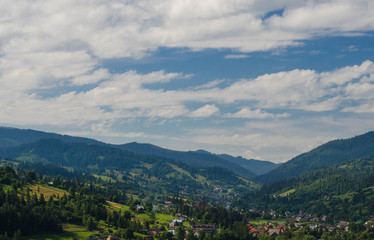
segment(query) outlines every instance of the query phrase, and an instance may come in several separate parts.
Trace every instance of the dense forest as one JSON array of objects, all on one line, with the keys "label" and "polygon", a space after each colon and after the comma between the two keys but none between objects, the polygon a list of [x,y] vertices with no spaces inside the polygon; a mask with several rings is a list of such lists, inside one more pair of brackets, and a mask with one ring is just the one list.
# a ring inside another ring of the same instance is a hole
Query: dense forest
[{"label": "dense forest", "polygon": [[[295,174],[290,174],[280,180],[271,180],[262,185],[238,175],[229,169],[215,166],[194,166],[160,156],[140,154],[88,139],[58,135],[54,138],[42,138],[51,134],[29,130],[20,132],[18,137],[14,138],[8,133],[0,138],[0,239],[24,239],[49,233],[68,236],[60,239],[91,239],[105,239],[113,234],[121,239],[186,239],[191,240],[218,239],[374,239],[374,163],[372,143],[373,134],[369,133],[350,139],[333,141],[297,157],[272,171],[276,178],[288,171],[296,170]],[[211,154],[199,151],[183,157],[199,154]]]},{"label": "dense forest", "polygon": [[245,208],[258,207],[277,210],[282,215],[285,209],[296,212],[301,210],[306,211],[312,211],[320,216],[325,215],[331,215],[333,218],[343,220],[357,220],[362,218],[371,216],[374,212],[374,203],[372,199],[374,196],[374,158],[359,159],[331,167],[312,171],[290,179],[276,182],[263,186],[260,190],[249,193],[243,198],[238,201],[237,205]]},{"label": "dense forest", "polygon": [[[60,171],[74,170],[64,174],[72,174],[72,172],[78,172],[92,174],[111,178],[113,182],[118,182],[124,185],[130,186],[141,189],[145,192],[150,192],[154,194],[175,194],[177,195],[182,193],[188,197],[197,196],[204,198],[208,197],[211,200],[215,200],[216,196],[210,196],[209,192],[212,192],[215,186],[220,186],[226,192],[231,191],[240,193],[248,190],[254,186],[251,182],[226,169],[218,167],[201,167],[191,166],[184,163],[160,157],[137,154],[116,148],[110,146],[71,142],[66,142],[56,139],[44,139],[34,142],[21,145],[9,148],[0,149],[0,156],[18,161],[21,166],[28,169],[44,169],[44,174],[46,171],[57,171],[59,166]],[[49,166],[49,170],[42,166],[41,163]]]},{"label": "dense forest", "polygon": [[[162,230],[159,234],[153,236],[154,239],[187,239],[191,240],[264,239],[318,239],[322,237],[326,239],[356,239],[360,237],[367,239],[374,236],[374,229],[368,230],[361,224],[350,224],[351,232],[327,232],[323,228],[311,229],[307,226],[301,230],[294,227],[292,222],[278,226],[285,230],[280,235],[276,237],[264,232],[258,234],[251,231],[254,227],[261,228],[260,221],[267,218],[276,220],[279,216],[274,218],[263,213],[257,213],[250,211],[245,211],[205,202],[198,202],[177,196],[164,197],[173,206],[157,210],[153,207],[163,205],[163,201],[155,199],[145,200],[128,193],[136,191],[131,189],[125,190],[124,186],[113,184],[91,176],[77,172],[69,173],[44,163],[34,166],[44,166],[37,171],[20,168],[25,167],[31,168],[29,164],[18,164],[17,170],[8,166],[0,167],[0,239],[27,239],[27,236],[44,233],[62,233],[64,224],[74,224],[84,226],[87,230],[96,231],[98,235],[105,236],[110,233],[125,239],[143,239],[148,235],[144,235],[145,231],[150,233],[154,228]],[[360,159],[338,167],[339,170],[329,169],[324,170],[336,175],[352,172],[352,177],[358,177],[355,173],[362,167],[367,168],[368,177],[372,173],[373,159]],[[169,223],[161,224],[161,212],[166,216],[184,216],[188,219],[188,223],[177,227],[175,236],[167,231]],[[295,179],[289,180],[289,184],[299,185],[308,182],[313,186],[313,179],[317,179],[323,172],[314,172],[297,180]],[[337,194],[345,188],[352,188],[358,190],[372,183],[359,180],[350,186],[342,185],[333,193]],[[39,188],[45,188],[49,184],[53,184],[52,189],[59,189],[61,194],[45,196]],[[358,206],[369,203],[362,198],[368,197],[365,192],[364,197],[354,191],[353,197]],[[139,205],[144,205],[145,219],[141,219],[137,209]],[[196,226],[206,226],[216,229],[214,232],[198,230]],[[114,201],[124,207],[119,209],[111,207]],[[275,206],[270,200],[266,199],[268,206]],[[50,173],[44,175],[40,173],[43,169]],[[306,196],[306,193],[300,193],[297,197]],[[362,209],[363,211],[360,216],[364,217],[366,209]],[[272,190],[277,189],[276,185],[272,185]],[[285,208],[291,205],[278,205]],[[256,202],[254,194],[251,201]],[[338,183],[333,181],[326,185]],[[57,172],[62,175],[52,175]],[[256,221],[255,225],[249,221]],[[312,192],[317,191],[311,187]]]},{"label": "dense forest", "polygon": [[294,177],[306,172],[339,164],[359,158],[370,158],[374,157],[374,131],[348,139],[341,139],[328,142],[306,153],[297,156],[266,174],[257,177],[254,181],[260,182],[265,184]]}]

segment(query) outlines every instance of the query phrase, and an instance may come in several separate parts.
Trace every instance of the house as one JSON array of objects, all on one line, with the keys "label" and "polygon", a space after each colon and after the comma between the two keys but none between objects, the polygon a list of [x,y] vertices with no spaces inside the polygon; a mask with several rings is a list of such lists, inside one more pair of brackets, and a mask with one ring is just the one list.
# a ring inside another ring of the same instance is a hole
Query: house
[{"label": "house", "polygon": [[277,226],[277,230],[278,229],[282,232],[286,231],[286,227],[282,225],[278,225],[280,226]]},{"label": "house", "polygon": [[175,236],[177,235],[177,227],[170,227],[168,230],[168,232],[172,233],[174,237]]},{"label": "house", "polygon": [[137,205],[136,208],[137,213],[144,213],[144,206],[141,205]]},{"label": "house", "polygon": [[110,235],[105,239],[108,240],[118,240],[121,238],[115,235]]},{"label": "house", "polygon": [[213,235],[216,234],[217,230],[217,227],[215,225],[207,224],[194,224],[196,225],[192,225],[192,228],[194,232],[198,232],[199,230],[203,230],[207,233],[212,233]]},{"label": "house", "polygon": [[348,224],[349,226],[348,222],[342,221],[340,221],[336,226],[336,227],[344,229],[344,231],[348,232],[349,231],[349,227]]},{"label": "house", "polygon": [[161,229],[159,228],[154,227],[149,229],[149,234],[153,236],[158,235],[161,233]]},{"label": "house", "polygon": [[275,237],[279,235],[280,233],[280,229],[276,228],[278,229],[269,229],[269,230],[268,232],[269,236]]},{"label": "house", "polygon": [[183,224],[183,220],[179,219],[175,219],[171,221],[169,225],[170,226],[175,227],[184,225]]},{"label": "house", "polygon": [[172,205],[172,202],[170,201],[164,201],[164,203],[167,207],[168,206]]}]

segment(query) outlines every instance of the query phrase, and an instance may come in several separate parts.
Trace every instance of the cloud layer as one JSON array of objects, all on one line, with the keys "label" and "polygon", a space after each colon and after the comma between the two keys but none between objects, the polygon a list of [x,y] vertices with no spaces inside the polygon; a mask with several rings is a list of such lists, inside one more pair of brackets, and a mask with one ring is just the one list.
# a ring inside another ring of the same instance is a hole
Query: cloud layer
[{"label": "cloud layer", "polygon": [[[267,147],[260,144],[260,139],[276,146],[279,141],[288,146],[296,146],[301,138],[296,134],[287,141],[264,134],[272,124],[288,122],[295,112],[315,113],[334,112],[342,115],[356,113],[369,115],[374,113],[374,63],[370,60],[329,71],[316,71],[310,68],[281,71],[252,78],[234,79],[207,79],[202,83],[176,89],[166,87],[170,84],[195,78],[188,72],[168,72],[162,69],[154,71],[140,72],[128,69],[118,73],[103,65],[104,60],[118,58],[129,58],[140,59],[151,54],[159,48],[180,48],[196,51],[207,49],[229,49],[232,53],[223,57],[229,61],[238,61],[250,57],[251,52],[277,50],[291,46],[302,46],[306,40],[329,36],[362,35],[374,30],[374,4],[371,0],[347,1],[336,0],[324,1],[270,1],[214,0],[198,1],[170,0],[106,1],[90,0],[20,1],[2,0],[0,6],[0,124],[24,126],[52,126],[112,136],[118,136],[160,139],[167,138],[159,133],[148,133],[130,129],[121,135],[112,130],[113,126],[136,123],[146,127],[156,122],[161,126],[167,121],[199,121],[212,118],[218,124],[232,120],[240,122],[242,128],[230,126],[225,132],[219,128],[207,129],[211,133],[195,128],[188,131],[197,135],[184,136],[190,140],[172,139],[181,145],[190,146],[194,144],[221,144],[231,142],[232,152],[258,152]],[[322,135],[318,139],[311,137],[311,145],[328,138]],[[254,146],[244,151],[236,147],[250,145]],[[350,45],[347,51],[356,51],[355,46]],[[251,127],[247,127],[243,121],[251,121]],[[266,126],[255,125],[261,120]],[[324,120],[326,124],[337,119]],[[279,131],[277,137],[287,133]],[[288,125],[283,129],[293,129]],[[255,129],[262,129],[261,133]]]}]

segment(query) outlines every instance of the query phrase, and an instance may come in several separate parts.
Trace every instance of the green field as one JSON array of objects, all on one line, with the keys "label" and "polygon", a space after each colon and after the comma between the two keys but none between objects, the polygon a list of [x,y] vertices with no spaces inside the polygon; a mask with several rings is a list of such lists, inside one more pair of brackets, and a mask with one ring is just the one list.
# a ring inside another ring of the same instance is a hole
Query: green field
[{"label": "green field", "polygon": [[169,215],[165,214],[156,213],[156,221],[157,221],[161,224],[170,224],[168,223],[174,219],[176,218]]},{"label": "green field", "polygon": [[95,233],[91,231],[89,231],[85,228],[84,227],[71,224],[64,224],[63,227],[63,232],[58,234],[44,234],[32,236],[23,237],[22,239],[33,240],[63,240],[82,239],[87,239],[87,238]]},{"label": "green field", "polygon": [[6,192],[8,191],[13,190],[13,187],[9,185],[0,184],[2,185],[0,186],[4,189],[2,190]]},{"label": "green field", "polygon": [[[55,197],[60,196],[61,198],[64,194],[68,195],[68,192],[64,190],[57,188],[49,186],[43,185],[33,185],[29,188],[34,192],[38,194],[38,195],[43,194],[46,198],[51,196]],[[39,190],[38,188],[39,186]]]}]

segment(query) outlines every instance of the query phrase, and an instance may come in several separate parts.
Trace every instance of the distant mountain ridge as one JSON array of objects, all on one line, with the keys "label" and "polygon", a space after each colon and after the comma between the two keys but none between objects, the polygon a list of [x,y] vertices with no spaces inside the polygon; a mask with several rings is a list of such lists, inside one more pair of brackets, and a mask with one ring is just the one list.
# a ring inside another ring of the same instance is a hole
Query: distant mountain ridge
[{"label": "distant mountain ridge", "polygon": [[5,148],[13,147],[35,142],[44,139],[57,139],[69,143],[83,143],[91,145],[109,146],[115,148],[130,151],[139,154],[148,155],[152,155],[172,159],[176,161],[180,161],[192,166],[211,167],[222,167],[230,170],[246,178],[253,178],[258,175],[263,174],[277,167],[278,165],[270,162],[255,160],[248,160],[238,157],[234,157],[224,154],[213,154],[204,150],[181,152],[162,148],[151,144],[131,143],[119,145],[109,144],[92,139],[81,137],[76,137],[65,135],[45,132],[28,129],[21,129],[5,127],[0,127],[0,149]]},{"label": "distant mountain ridge", "polygon": [[40,131],[29,129],[22,129],[6,127],[0,127],[0,148],[12,147],[20,145],[34,142],[38,141],[42,139],[58,139],[67,142],[71,143],[76,142],[88,144],[105,145],[105,143],[92,139],[81,137],[76,137],[65,135],[59,134]]},{"label": "distant mountain ridge", "polygon": [[227,169],[218,167],[202,167],[190,166],[184,163],[156,156],[143,155],[106,145],[98,145],[75,142],[66,142],[59,139],[48,138],[29,143],[22,144],[17,146],[0,149],[0,161],[10,162],[14,165],[26,166],[29,165],[31,170],[38,166],[50,166],[49,169],[57,168],[66,169],[70,171],[79,172],[93,176],[108,178],[114,183],[122,183],[141,192],[146,192],[154,194],[171,194],[182,195],[188,197],[206,197],[213,201],[223,201],[223,199],[212,195],[207,196],[217,186],[221,187],[228,196],[230,188],[233,192],[239,193],[244,192],[257,185]]},{"label": "distant mountain ridge", "polygon": [[298,176],[303,173],[310,171],[343,163],[352,160],[360,158],[370,158],[374,157],[374,131],[372,131],[361,135],[347,139],[334,140],[326,143],[306,153],[297,156],[268,173],[258,177],[254,180],[265,184]]},{"label": "distant mountain ridge", "polygon": [[246,159],[242,157],[234,157],[230,155],[224,154],[218,154],[217,156],[223,159],[240,165],[250,170],[256,174],[258,175],[262,175],[267,173],[272,170],[280,166],[282,164],[277,164],[269,161],[265,161],[253,159]]},{"label": "distant mountain ridge", "polygon": [[179,161],[192,166],[208,167],[212,167],[216,166],[228,169],[240,175],[248,178],[252,178],[256,176],[250,169],[244,168],[240,165],[236,163],[230,162],[223,159],[212,154],[208,154],[197,151],[187,151],[185,152],[181,151],[177,151],[166,149],[150,144],[132,142],[127,144],[118,145],[119,148],[136,153],[140,154],[151,155],[168,158],[177,161]]}]

